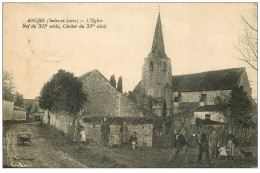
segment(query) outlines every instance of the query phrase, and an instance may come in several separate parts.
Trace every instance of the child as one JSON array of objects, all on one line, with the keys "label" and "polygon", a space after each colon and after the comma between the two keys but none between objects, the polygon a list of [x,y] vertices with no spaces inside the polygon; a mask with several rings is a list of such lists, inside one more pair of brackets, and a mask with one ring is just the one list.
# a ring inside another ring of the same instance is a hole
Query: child
[{"label": "child", "polygon": [[137,142],[137,136],[136,138],[137,133],[135,132],[134,131],[132,136],[131,134],[129,141],[131,145],[131,147],[134,151],[135,150]]},{"label": "child", "polygon": [[81,126],[80,134],[81,136],[81,141],[82,143],[86,142],[86,136],[84,128],[84,126]]},{"label": "child", "polygon": [[225,147],[227,146],[224,146],[220,148],[219,151],[220,153],[218,154],[222,157],[220,158],[223,159],[227,157],[228,155],[227,151],[230,151]]}]

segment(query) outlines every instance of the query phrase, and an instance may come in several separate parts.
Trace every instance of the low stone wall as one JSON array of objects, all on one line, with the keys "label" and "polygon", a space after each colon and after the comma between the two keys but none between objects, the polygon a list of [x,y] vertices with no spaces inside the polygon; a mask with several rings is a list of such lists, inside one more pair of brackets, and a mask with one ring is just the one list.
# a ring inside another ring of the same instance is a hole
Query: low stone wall
[{"label": "low stone wall", "polygon": [[[135,124],[128,124],[129,133],[129,137],[132,133],[133,132],[137,132],[137,139],[138,137],[137,145],[140,146],[152,146],[153,124],[145,124],[141,125]],[[50,118],[50,125],[54,126],[58,129],[62,131],[66,134],[73,131],[73,117],[65,114],[66,113],[53,113],[49,112]],[[101,143],[101,124],[99,123],[92,123],[88,122],[80,121],[80,124],[84,127],[87,139],[91,139],[99,144]],[[113,145],[119,145],[121,144],[120,135],[120,131],[121,125],[118,125],[111,123],[110,128],[110,134],[109,143]]]},{"label": "low stone wall", "polygon": [[50,114],[50,125],[54,126],[59,130],[63,131],[65,134],[70,133],[68,132],[74,128],[72,128],[73,126],[73,117],[65,114],[66,113],[55,113],[49,112]]},{"label": "low stone wall", "polygon": [[[137,137],[138,141],[137,142],[137,146],[152,146],[152,141],[153,125],[151,124],[138,125],[134,125],[128,124],[129,136],[134,132],[137,132]],[[99,143],[101,142],[101,126],[100,124],[88,123],[84,123],[82,124],[84,127],[87,139],[91,139]],[[110,134],[109,143],[115,145],[120,145],[121,143],[120,131],[121,125],[115,125],[111,124],[110,127]]]},{"label": "low stone wall", "polygon": [[20,110],[13,110],[12,115],[12,120],[21,121],[25,121],[26,119],[26,111]]}]

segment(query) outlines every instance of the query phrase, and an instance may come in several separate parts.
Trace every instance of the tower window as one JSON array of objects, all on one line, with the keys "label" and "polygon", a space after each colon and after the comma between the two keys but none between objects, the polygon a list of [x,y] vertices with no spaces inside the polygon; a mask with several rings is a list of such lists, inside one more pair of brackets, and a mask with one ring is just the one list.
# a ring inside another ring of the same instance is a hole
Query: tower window
[{"label": "tower window", "polygon": [[153,62],[151,61],[149,65],[150,72],[151,71],[153,71]]}]

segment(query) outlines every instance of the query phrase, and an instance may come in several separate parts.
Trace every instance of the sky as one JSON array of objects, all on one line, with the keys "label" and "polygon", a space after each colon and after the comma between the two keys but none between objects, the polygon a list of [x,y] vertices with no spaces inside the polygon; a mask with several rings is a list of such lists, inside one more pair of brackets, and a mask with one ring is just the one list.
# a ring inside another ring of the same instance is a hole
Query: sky
[{"label": "sky", "polygon": [[[24,95],[24,98],[34,98],[38,96],[42,87],[60,68],[80,76],[97,68],[108,80],[114,73],[117,80],[120,75],[123,79],[123,91],[133,90],[141,79],[142,67],[145,58],[151,51],[153,36],[160,5],[160,10],[166,55],[171,59],[173,75],[196,73],[207,71],[241,67],[245,67],[253,90],[252,97],[257,99],[257,72],[253,70],[245,63],[237,59],[242,57],[234,47],[239,43],[239,38],[244,31],[241,15],[250,16],[255,5],[251,3],[129,3],[110,3],[106,4],[102,3],[37,3],[19,3],[5,3],[3,7],[3,69],[13,74],[16,90]],[[46,28],[26,29],[21,26],[31,18],[73,19],[84,20],[91,18],[100,18],[107,28],[71,29],[67,28],[55,29]]]}]

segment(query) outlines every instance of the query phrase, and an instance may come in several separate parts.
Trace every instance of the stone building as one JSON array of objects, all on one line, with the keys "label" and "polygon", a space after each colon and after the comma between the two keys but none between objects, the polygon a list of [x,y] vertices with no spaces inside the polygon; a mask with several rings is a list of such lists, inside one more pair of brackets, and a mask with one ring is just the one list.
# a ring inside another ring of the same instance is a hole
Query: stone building
[{"label": "stone building", "polygon": [[131,101],[123,94],[117,91],[117,89],[112,86],[111,85],[109,81],[97,70],[93,70],[93,71],[87,73],[79,77],[83,84],[83,88],[84,92],[88,95],[88,100],[89,100],[85,105],[83,109],[86,109],[87,111],[90,115],[98,116],[102,116],[125,117],[141,117],[142,115],[140,111],[136,108],[135,104]]},{"label": "stone building", "polygon": [[[230,94],[233,87],[242,87],[247,94],[251,97],[251,90],[247,74],[245,68],[237,68],[206,72],[194,74],[172,76],[172,69],[171,60],[166,54],[164,44],[161,20],[160,13],[159,13],[155,30],[151,51],[145,59],[142,69],[142,79],[136,87],[133,92],[140,91],[153,98],[159,101],[155,107],[157,108],[156,112],[159,117],[166,117],[180,112],[184,109],[194,110],[194,118],[205,119],[210,119],[221,122],[225,121],[223,115],[219,114],[218,107],[215,102],[215,98],[219,96],[224,97]],[[111,120],[118,117],[123,121],[127,121],[131,118],[136,118],[139,123],[135,124],[128,123],[128,127],[131,132],[136,131],[138,135],[139,145],[144,144],[152,147],[154,131],[154,123],[149,121],[141,123],[141,118],[144,118],[143,114],[137,108],[136,104],[129,100],[127,96],[117,91],[103,75],[98,70],[94,70],[79,77],[83,84],[83,90],[88,96],[89,101],[85,104],[83,109],[87,111],[86,121],[82,123],[85,128],[87,136],[91,139],[98,142],[100,139],[100,126],[101,118],[96,122],[88,122],[87,120],[96,117],[101,117],[108,116]],[[45,117],[50,117],[43,120],[47,123],[53,125],[67,133],[73,123],[73,119],[65,116],[56,115],[48,112]],[[122,124],[114,123],[110,123],[111,133],[110,144],[116,144],[119,142],[119,130]]]},{"label": "stone building", "polygon": [[219,96],[224,97],[230,94],[233,87],[242,87],[245,92],[251,97],[251,89],[245,68],[236,68],[205,72],[194,74],[172,76],[171,60],[167,57],[164,46],[160,13],[159,13],[155,30],[151,51],[147,57],[144,60],[142,71],[142,79],[136,87],[135,90],[142,90],[147,95],[149,95],[161,101],[159,107],[158,116],[168,116],[174,113],[180,112],[183,109],[190,109],[194,110],[196,116],[200,118],[212,118],[216,120],[222,121],[221,116],[216,108],[215,98]]}]

